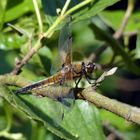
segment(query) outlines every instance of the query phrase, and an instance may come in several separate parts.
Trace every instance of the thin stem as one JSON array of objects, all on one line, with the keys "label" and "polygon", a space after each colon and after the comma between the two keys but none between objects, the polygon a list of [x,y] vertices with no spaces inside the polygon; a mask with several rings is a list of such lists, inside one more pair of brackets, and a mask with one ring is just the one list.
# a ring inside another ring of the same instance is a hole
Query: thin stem
[{"label": "thin stem", "polygon": [[61,12],[61,16],[64,15],[64,14],[68,8],[69,4],[70,4],[71,0],[67,0]]},{"label": "thin stem", "polygon": [[75,11],[88,4],[92,2],[94,0],[86,0],[77,5],[72,8],[65,13],[65,16],[69,15],[73,13]]},{"label": "thin stem", "polygon": [[120,37],[123,33],[125,29],[129,19],[131,15],[134,8],[134,0],[128,0],[128,4],[127,9],[121,24],[119,30],[113,35],[115,39],[116,37],[116,39],[120,38]]},{"label": "thin stem", "polygon": [[115,137],[115,139],[113,139],[114,140],[116,139],[125,140],[126,140],[124,135],[120,132],[119,133],[118,129],[114,128],[112,125],[107,122],[106,121],[103,125],[106,131],[107,129],[111,134],[110,133],[109,135],[107,138],[107,140],[111,140],[113,140],[112,139],[109,138],[110,136],[112,133]]},{"label": "thin stem", "polygon": [[[44,36],[45,38],[50,38],[52,36],[55,30],[55,28],[57,27],[62,20],[63,18],[62,18],[63,16],[58,17],[56,20],[53,24],[47,31],[46,33],[44,33]],[[61,17],[61,18],[60,17]]]},{"label": "thin stem", "polygon": [[43,31],[43,26],[41,17],[39,9],[37,2],[37,0],[32,0],[33,2],[36,14],[38,23],[39,25],[39,29],[42,34]]}]

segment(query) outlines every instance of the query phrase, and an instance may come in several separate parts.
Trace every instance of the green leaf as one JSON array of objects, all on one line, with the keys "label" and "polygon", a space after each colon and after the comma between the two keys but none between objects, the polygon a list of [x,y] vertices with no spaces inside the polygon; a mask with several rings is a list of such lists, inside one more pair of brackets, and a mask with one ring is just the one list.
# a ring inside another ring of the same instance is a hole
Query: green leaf
[{"label": "green leaf", "polygon": [[0,1],[0,14],[1,12],[0,17],[0,31],[2,29],[4,21],[3,23],[3,20],[5,13],[6,8],[7,0],[3,1]]},{"label": "green leaf", "polygon": [[101,110],[100,113],[101,113],[101,117],[104,122],[106,122],[110,123],[116,127],[120,130],[124,130],[129,128],[127,127],[131,127],[131,125],[128,125],[128,121],[127,123],[124,118],[122,118],[111,112],[105,110]]},{"label": "green leaf", "polygon": [[4,20],[5,22],[9,22],[10,21],[18,18],[24,14],[31,11],[34,11],[34,7],[32,1],[30,0],[13,0],[15,1],[11,0],[8,0],[7,5],[5,16]]},{"label": "green leaf", "polygon": [[136,46],[135,53],[135,58],[140,59],[140,31],[137,36]]},{"label": "green leaf", "polygon": [[88,19],[93,16],[94,16],[109,6],[110,6],[119,1],[120,0],[111,0],[113,1],[105,0],[93,0],[93,2],[91,4],[80,9],[79,10],[79,11],[74,14],[74,17],[76,22],[82,20]]},{"label": "green leaf", "polygon": [[10,35],[12,34],[0,33],[0,49],[5,50],[9,50],[18,49],[21,45],[22,44],[26,43],[24,42],[27,41],[27,37],[25,36],[20,36],[16,34],[14,34]]},{"label": "green leaf", "polygon": [[56,135],[62,138],[67,139],[78,139],[83,140],[87,139],[89,140],[94,138],[96,140],[101,140],[105,139],[104,136],[101,125],[99,114],[97,108],[94,106],[89,105],[86,101],[78,100],[76,101],[74,106],[70,112],[66,110],[64,110],[65,114],[64,113],[64,118],[61,122],[56,121],[57,119],[58,112],[56,111],[59,107],[63,107],[64,105],[51,99],[46,97],[42,98],[36,97],[32,95],[29,95],[25,94],[19,95],[11,94],[6,88],[2,87],[0,87],[0,91],[1,91],[0,95],[6,99],[9,103],[25,113],[32,119],[37,120],[42,122],[47,129]]},{"label": "green leaf", "polygon": [[15,66],[15,58],[17,57],[17,53],[18,52],[14,51],[9,50],[11,51],[6,50],[8,51],[2,50],[0,48],[0,61],[1,59],[0,64],[0,74],[3,74],[11,72],[11,69],[12,71],[14,64]]},{"label": "green leaf", "polygon": [[[125,13],[126,12],[121,10],[110,12],[112,11],[103,10],[105,11],[100,12],[99,16],[100,16],[105,23],[114,29],[117,30],[119,29],[122,19]],[[115,21],[114,19],[115,16]]]},{"label": "green leaf", "polygon": [[[88,5],[81,7],[83,8],[78,8],[72,13],[73,17],[73,21],[76,22],[82,20],[88,19],[93,16],[95,15],[107,7],[110,6],[119,1],[120,0],[114,0],[110,1],[106,0],[91,0],[91,1]],[[63,7],[66,1],[65,0],[61,1],[54,0],[48,1],[50,0],[42,0],[42,4],[44,9],[45,15],[46,13],[46,18],[47,22],[51,25],[54,21],[58,15],[57,14],[56,9],[60,8],[62,10]],[[78,0],[80,1],[71,1],[69,8],[69,10],[73,8],[74,6],[78,6],[79,4],[83,2],[83,0]]]},{"label": "green leaf", "polygon": [[[116,30],[117,30],[119,29],[124,16],[125,15],[125,11],[119,11],[121,10],[115,11],[116,10],[112,11],[103,11],[100,13],[100,17],[110,26]],[[140,17],[139,10],[138,12],[132,13],[132,14],[127,25],[126,24],[125,32],[129,32],[137,30],[140,28]],[[114,19],[115,16],[115,21]]]},{"label": "green leaf", "polygon": [[80,100],[77,100],[75,104],[74,109],[69,113],[65,115],[67,115],[65,119],[64,118],[63,126],[68,130],[77,134],[78,138],[82,140],[89,139],[89,140],[94,138],[96,140],[104,139],[104,136],[102,131],[101,124],[99,117],[99,113],[96,107],[94,106],[89,105],[88,102]]}]

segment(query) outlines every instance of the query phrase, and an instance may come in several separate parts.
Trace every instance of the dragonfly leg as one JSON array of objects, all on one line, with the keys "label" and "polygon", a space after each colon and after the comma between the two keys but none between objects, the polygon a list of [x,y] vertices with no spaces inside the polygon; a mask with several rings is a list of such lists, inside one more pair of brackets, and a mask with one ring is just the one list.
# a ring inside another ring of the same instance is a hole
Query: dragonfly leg
[{"label": "dragonfly leg", "polygon": [[[88,75],[85,75],[86,78],[89,84],[91,84],[94,89],[96,89],[100,84],[101,83],[97,82],[98,81],[94,79]],[[95,80],[94,81],[92,84],[91,80]]]},{"label": "dragonfly leg", "polygon": [[76,84],[75,88],[78,88],[78,85],[82,78],[82,75],[78,80],[77,82],[75,79],[75,84]]},{"label": "dragonfly leg", "polygon": [[[85,73],[85,77],[89,84],[95,85],[93,84],[97,83],[95,81],[95,79],[94,79],[90,76],[86,74],[88,73]],[[94,80],[94,82],[91,82],[91,80]]]},{"label": "dragonfly leg", "polygon": [[77,88],[80,81],[81,80],[83,75],[85,75],[86,71],[85,70],[85,64],[86,63],[82,62],[82,67],[81,71],[77,73],[78,72],[74,71],[76,74],[80,74],[80,77],[76,83],[76,79],[75,81],[76,87]]}]

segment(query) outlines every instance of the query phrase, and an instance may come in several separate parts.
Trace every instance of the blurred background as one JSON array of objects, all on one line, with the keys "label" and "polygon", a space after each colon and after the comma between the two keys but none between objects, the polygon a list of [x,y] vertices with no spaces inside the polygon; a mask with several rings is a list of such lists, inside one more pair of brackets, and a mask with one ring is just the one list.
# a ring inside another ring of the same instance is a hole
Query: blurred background
[{"label": "blurred background", "polygon": [[[73,62],[81,62],[85,60],[89,60],[95,62],[97,65],[97,69],[93,75],[96,80],[104,71],[116,66],[119,68],[113,76],[105,79],[97,90],[100,93],[110,98],[138,107],[140,107],[140,55],[140,1],[136,0],[129,0],[132,1],[133,11],[121,35],[117,37],[114,34],[119,30],[122,24],[126,10],[128,7],[128,0],[120,0],[120,1],[102,11],[98,12],[95,16],[87,18],[83,20],[77,20],[76,15],[71,15],[74,19],[72,22],[72,27],[73,45],[72,43]],[[0,2],[1,11],[0,20],[0,74],[3,75],[11,72],[15,68],[15,62],[20,60],[27,54],[31,47],[35,45],[37,39],[40,32],[39,29],[33,2],[26,0],[8,0]],[[21,139],[35,139],[40,140],[61,139],[54,134],[53,134],[48,130],[46,130],[41,122],[37,122],[28,118],[26,114],[10,106],[10,104],[0,98],[0,131],[7,127],[7,122],[11,122],[9,127],[11,134],[20,132],[22,134]],[[46,41],[46,45],[38,51],[26,65],[22,69],[20,76],[21,76],[30,81],[37,81],[51,75],[51,64],[55,65],[58,62],[55,62],[58,54],[58,44],[59,32],[62,26],[60,26],[56,31],[51,38]],[[104,134],[111,140],[117,139],[132,140],[140,140],[140,129],[139,125],[130,123],[110,112],[100,109],[99,111],[104,128]],[[54,1],[51,2],[46,4],[44,0],[41,1],[37,0],[38,5],[40,10],[42,19],[44,33],[56,18],[51,12],[49,17],[45,15],[49,8],[45,8],[49,5],[51,10]],[[115,51],[112,49],[116,42],[119,42],[119,47],[125,51],[127,57],[121,57],[125,55],[117,50]],[[9,23],[20,30],[20,33],[7,24]],[[1,139],[11,139],[2,135]],[[61,2],[57,5],[63,6],[64,2]],[[111,41],[113,36],[115,37],[115,41]],[[86,84],[88,84],[82,81],[86,87]],[[76,4],[74,1],[72,6]]]}]

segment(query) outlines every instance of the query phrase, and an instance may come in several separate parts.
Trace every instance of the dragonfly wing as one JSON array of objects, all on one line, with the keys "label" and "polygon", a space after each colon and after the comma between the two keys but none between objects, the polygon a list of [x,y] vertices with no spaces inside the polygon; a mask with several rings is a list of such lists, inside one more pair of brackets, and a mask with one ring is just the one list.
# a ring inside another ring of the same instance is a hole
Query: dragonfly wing
[{"label": "dragonfly wing", "polygon": [[59,42],[58,44],[60,56],[62,61],[62,64],[71,64],[72,58],[72,51],[71,53],[72,41],[71,28],[72,22],[71,24],[71,19],[69,16],[67,20],[69,21],[66,21],[66,23],[62,29],[60,33]]},{"label": "dragonfly wing", "polygon": [[60,101],[59,103],[57,99],[58,99],[62,92],[62,88],[60,87],[58,87],[54,85],[53,85],[51,86],[50,86],[39,88],[33,90],[32,93],[36,96],[42,97],[42,96],[46,98],[45,96],[49,97],[49,99],[48,99],[51,103],[52,104],[48,105],[48,110],[50,114],[50,116],[53,121],[55,126],[60,126],[63,119],[63,113],[64,115],[63,111],[64,113],[63,108],[63,104],[61,104]]},{"label": "dragonfly wing", "polygon": [[51,110],[53,114],[56,118],[54,120],[55,124],[60,124],[63,119],[65,115],[65,111],[66,113],[72,105],[73,104],[69,101],[74,99],[67,100],[69,99],[66,97],[70,96],[68,95],[74,91],[69,87],[65,85],[67,84],[60,86],[60,84],[54,84],[54,85],[43,87],[37,88],[33,90],[32,91],[33,94],[37,96],[44,96],[42,97],[46,96],[53,99],[54,101],[53,105],[51,106],[50,106],[49,110]]},{"label": "dragonfly wing", "polygon": [[51,67],[51,74],[53,74],[60,70],[61,69],[63,64],[67,64],[65,65],[71,64],[72,59],[71,48],[72,44],[71,29],[71,20],[69,17],[66,22],[65,20],[65,24],[64,26],[60,32],[58,44],[59,55],[55,57],[55,59],[51,62],[53,63]]},{"label": "dragonfly wing", "polygon": [[[59,48],[60,55],[63,65],[64,63],[64,67],[67,66],[70,68],[72,67],[72,29],[71,25],[72,27],[71,17],[69,17],[66,19],[66,23],[62,29],[60,33],[59,42],[59,46],[58,44]],[[65,104],[66,106],[70,106],[67,108],[71,108],[73,106],[75,99],[74,92],[71,90],[67,96],[66,96],[61,99],[63,104]],[[73,74],[71,70],[69,72],[65,74],[65,79],[69,79],[69,82],[65,81],[64,82],[64,86],[72,87]]]}]

